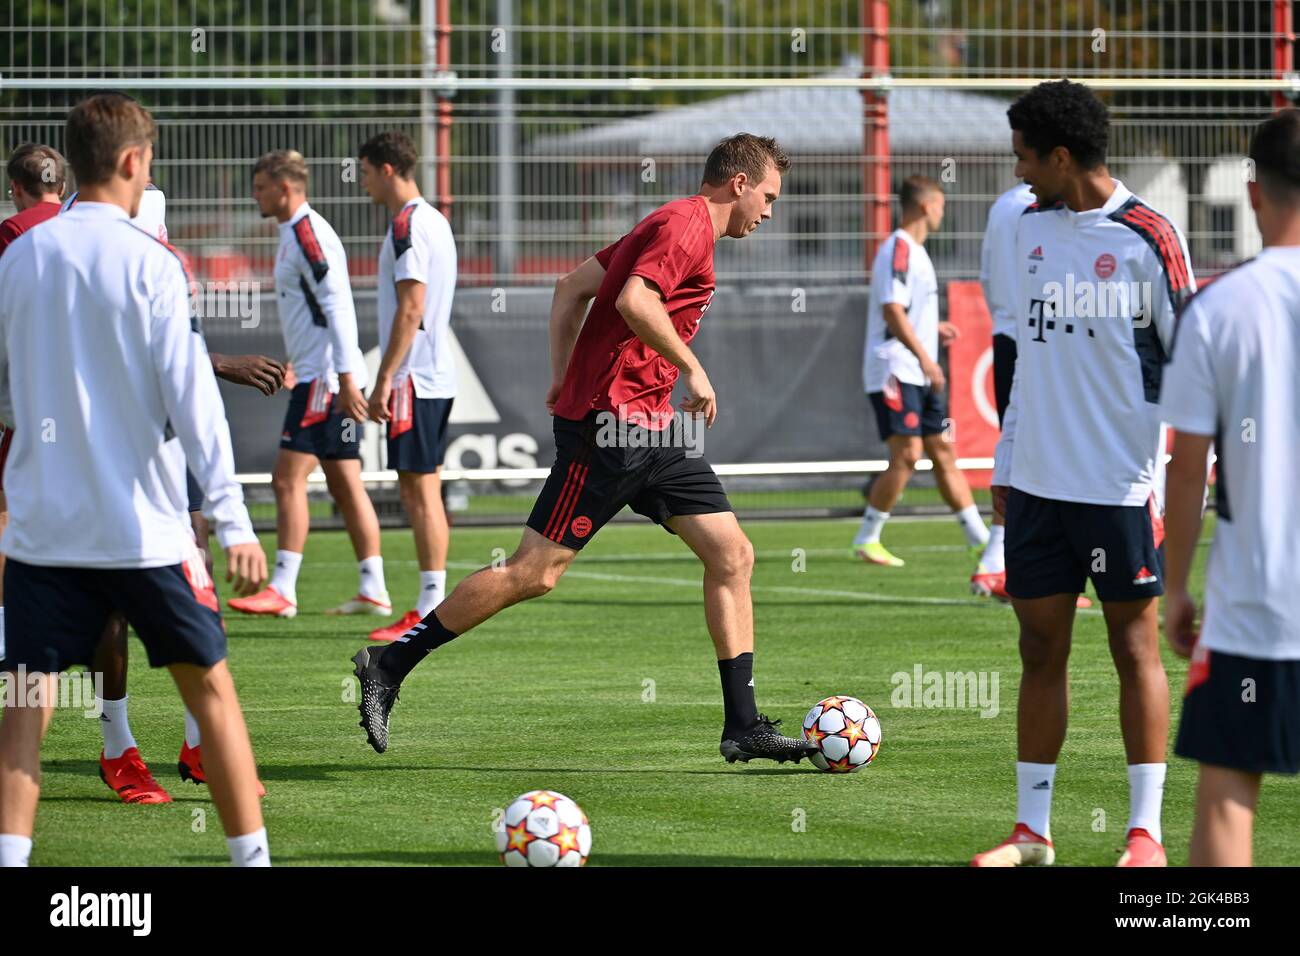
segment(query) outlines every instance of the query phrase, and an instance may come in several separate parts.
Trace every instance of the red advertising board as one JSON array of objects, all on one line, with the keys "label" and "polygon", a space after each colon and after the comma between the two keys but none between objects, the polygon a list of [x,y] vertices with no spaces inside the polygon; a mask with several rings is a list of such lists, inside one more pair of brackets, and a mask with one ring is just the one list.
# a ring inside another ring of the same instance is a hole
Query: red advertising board
[{"label": "red advertising board", "polygon": [[[999,435],[993,379],[992,322],[978,281],[953,281],[948,284],[948,319],[961,333],[948,349],[949,399],[958,458],[992,458]],[[966,472],[972,487],[988,488],[992,471],[981,470]]]}]

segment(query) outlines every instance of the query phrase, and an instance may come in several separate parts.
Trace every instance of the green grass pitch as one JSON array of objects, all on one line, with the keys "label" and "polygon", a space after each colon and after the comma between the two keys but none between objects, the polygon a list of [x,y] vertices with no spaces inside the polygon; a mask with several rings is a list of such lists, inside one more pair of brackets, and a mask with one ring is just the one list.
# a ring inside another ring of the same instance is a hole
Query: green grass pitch
[{"label": "green grass pitch", "polygon": [[[612,525],[596,536],[552,595],[511,609],[433,655],[407,680],[395,711],[389,753],[373,754],[357,724],[349,660],[374,620],[328,618],[321,611],[353,594],[357,573],[343,533],[312,534],[298,587],[302,612],[292,622],[228,615],[231,661],[268,795],[264,807],[276,865],[496,864],[493,817],[517,795],[532,788],[555,788],[580,802],[594,825],[593,865],[897,864],[961,865],[1008,834],[1014,811],[1015,712],[1019,670],[1012,610],[967,595],[970,561],[954,521],[891,521],[885,542],[909,564],[900,570],[871,567],[847,559],[853,521],[747,523],[759,556],[753,580],[757,634],[756,679],[759,707],[794,733],[809,706],[832,692],[858,695],[876,710],[883,724],[883,748],[874,764],[851,776],[823,775],[803,765],[726,764],[719,755],[721,692],[702,613],[699,566],[678,540],[646,523]],[[225,864],[220,825],[205,788],[179,781],[174,767],[183,734],[179,700],[165,672],[150,671],[132,639],[131,716],[143,755],[177,801],[166,806],[122,806],[98,778],[99,729],[77,711],[58,711],[44,748],[45,778],[32,861],[36,866]],[[1118,689],[1098,612],[1077,618],[1071,673],[1071,723],[1059,770],[1052,825],[1060,865],[1112,865],[1122,846],[1128,811],[1127,782],[1117,718]],[[986,718],[973,707],[894,707],[898,675],[919,667],[925,672],[975,672],[998,677],[998,713]],[[1262,865],[1300,865],[1300,780],[1267,778],[1257,823],[1256,862]],[[1194,798],[1195,766],[1171,756],[1163,824],[1172,864],[1185,862]],[[514,549],[518,528],[455,530],[452,540],[450,582]],[[385,532],[386,577],[400,613],[415,596],[416,566],[409,532]],[[1186,663],[1165,652],[1176,724]]]}]

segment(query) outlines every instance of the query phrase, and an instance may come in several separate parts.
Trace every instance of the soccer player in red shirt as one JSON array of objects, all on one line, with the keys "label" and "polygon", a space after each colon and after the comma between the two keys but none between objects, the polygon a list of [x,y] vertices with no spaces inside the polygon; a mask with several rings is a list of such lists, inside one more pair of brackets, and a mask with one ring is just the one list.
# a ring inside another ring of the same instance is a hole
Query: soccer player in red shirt
[{"label": "soccer player in red shirt", "polygon": [[[725,712],[720,752],[730,761],[760,758],[796,761],[815,749],[804,741],[785,737],[756,708],[753,684],[752,545],[739,526],[719,479],[689,439],[700,417],[710,427],[718,416],[718,401],[708,377],[689,345],[714,294],[713,248],[720,237],[745,238],[770,216],[790,163],[775,140],[741,133],[721,141],[708,157],[699,194],[665,204],[641,221],[630,233],[588,259],[557,283],[550,320],[552,383],[544,401],[555,418],[556,459],[515,552],[501,568],[483,569],[462,581],[444,602],[390,646],[362,648],[354,658],[361,685],[361,723],[374,750],[383,753],[388,743],[389,716],[402,680],[427,654],[511,605],[550,592],[584,544],[626,505],[682,538],[704,563],[705,618],[718,658]],[[680,373],[688,396],[676,415],[671,408],[671,392]]]},{"label": "soccer player in red shirt", "polygon": [[51,146],[27,143],[14,150],[7,164],[7,173],[10,184],[10,196],[18,213],[0,222],[0,256],[8,245],[33,226],[58,214],[66,182],[66,164],[61,154]]}]

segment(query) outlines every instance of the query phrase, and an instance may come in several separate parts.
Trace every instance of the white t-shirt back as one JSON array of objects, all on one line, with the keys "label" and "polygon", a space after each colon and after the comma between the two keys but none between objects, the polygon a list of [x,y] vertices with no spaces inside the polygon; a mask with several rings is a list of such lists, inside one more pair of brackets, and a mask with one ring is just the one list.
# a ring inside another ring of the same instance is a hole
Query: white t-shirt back
[{"label": "white t-shirt back", "polygon": [[1180,317],[1171,363],[1164,376],[1161,407],[1164,419],[1176,430],[1215,438],[1217,462],[1215,534],[1208,559],[1201,641],[1209,650],[1257,659],[1300,660],[1300,247],[1268,247],[1251,260],[1219,278],[1191,300]]},{"label": "white t-shirt back", "polygon": [[884,320],[883,309],[886,304],[896,303],[904,307],[918,339],[930,358],[937,360],[939,315],[937,278],[931,261],[923,246],[902,229],[897,229],[879,248],[873,262],[863,368],[863,382],[866,393],[882,391],[891,376],[900,382],[923,386],[928,384],[918,358],[889,332]]}]

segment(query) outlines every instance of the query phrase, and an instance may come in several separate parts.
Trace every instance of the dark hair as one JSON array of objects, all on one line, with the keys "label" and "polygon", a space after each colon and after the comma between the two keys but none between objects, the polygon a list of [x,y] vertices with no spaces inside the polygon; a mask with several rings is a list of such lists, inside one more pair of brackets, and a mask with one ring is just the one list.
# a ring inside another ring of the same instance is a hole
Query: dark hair
[{"label": "dark hair", "polygon": [[52,193],[61,195],[66,179],[66,164],[62,155],[52,147],[43,144],[25,143],[13,151],[7,165],[7,174],[10,182],[18,184],[26,193],[36,196]]},{"label": "dark hair", "polygon": [[410,137],[401,130],[388,130],[373,136],[360,147],[359,156],[369,162],[372,166],[379,167],[386,163],[391,164],[397,175],[404,179],[411,179],[418,160],[418,153]]},{"label": "dark hair", "polygon": [[746,133],[739,133],[721,140],[714,148],[707,159],[702,182],[708,185],[717,186],[724,184],[736,175],[743,172],[756,183],[762,180],[770,164],[783,176],[790,168],[791,162],[773,137],[761,137]]},{"label": "dark hair", "polygon": [[1038,154],[1041,160],[1059,146],[1065,147],[1076,162],[1087,171],[1105,163],[1108,146],[1109,119],[1107,107],[1087,86],[1066,80],[1041,83],[1015,101],[1008,111],[1011,129],[1021,132],[1024,143]]},{"label": "dark hair", "polygon": [[906,178],[899,190],[899,197],[900,205],[904,211],[911,209],[919,208],[920,203],[929,195],[936,192],[943,193],[942,186],[935,180],[922,175],[914,175]]},{"label": "dark hair", "polygon": [[96,93],[77,104],[69,113],[66,123],[66,145],[69,162],[80,186],[109,182],[115,171],[117,156],[125,148],[149,145],[155,137],[156,127],[152,115],[134,98],[119,92]]},{"label": "dark hair", "polygon": [[1270,200],[1291,205],[1300,204],[1300,109],[1289,108],[1280,111],[1256,127],[1250,144],[1249,155],[1255,166],[1255,177],[1261,188]]}]

